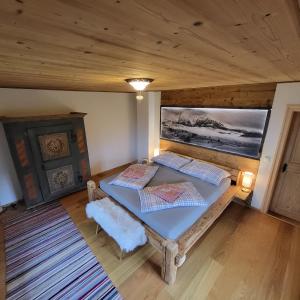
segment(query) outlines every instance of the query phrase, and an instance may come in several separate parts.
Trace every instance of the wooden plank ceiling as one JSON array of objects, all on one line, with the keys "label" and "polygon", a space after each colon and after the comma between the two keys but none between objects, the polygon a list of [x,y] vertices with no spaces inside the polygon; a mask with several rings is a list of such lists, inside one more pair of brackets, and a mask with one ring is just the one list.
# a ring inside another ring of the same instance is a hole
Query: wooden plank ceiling
[{"label": "wooden plank ceiling", "polygon": [[252,83],[294,81],[300,80],[300,13],[297,0],[168,0],[41,0],[1,0],[0,13],[0,87],[46,88],[53,89],[103,91],[130,91],[131,89],[123,80],[129,77],[150,77],[156,79],[149,88],[153,90],[174,89]]}]

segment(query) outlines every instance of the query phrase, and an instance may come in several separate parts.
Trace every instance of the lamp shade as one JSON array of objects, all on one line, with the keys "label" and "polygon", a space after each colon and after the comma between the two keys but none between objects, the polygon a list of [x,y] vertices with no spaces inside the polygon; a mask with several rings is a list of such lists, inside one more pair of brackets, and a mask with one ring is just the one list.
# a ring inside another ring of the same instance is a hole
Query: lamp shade
[{"label": "lamp shade", "polygon": [[251,172],[245,171],[247,172],[243,172],[242,186],[242,190],[246,192],[249,192],[251,189],[253,181],[254,174]]},{"label": "lamp shade", "polygon": [[160,149],[159,148],[155,148],[153,152],[153,155],[154,157],[159,155],[160,153]]},{"label": "lamp shade", "polygon": [[129,79],[124,80],[131,85],[136,91],[142,91],[154,80],[150,78],[131,78]]}]

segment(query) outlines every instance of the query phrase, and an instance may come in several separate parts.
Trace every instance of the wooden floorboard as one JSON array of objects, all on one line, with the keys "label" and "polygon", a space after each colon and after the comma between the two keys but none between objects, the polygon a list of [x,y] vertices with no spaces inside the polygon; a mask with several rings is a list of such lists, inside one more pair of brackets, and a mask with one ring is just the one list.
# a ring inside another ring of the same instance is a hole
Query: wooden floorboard
[{"label": "wooden floorboard", "polygon": [[[87,202],[87,194],[85,190],[64,198],[60,201],[72,218],[94,253],[105,269],[125,299],[239,299],[279,299],[300,300],[300,231],[299,227],[286,223],[251,209],[232,203],[210,229],[191,250],[185,264],[178,270],[176,283],[172,286],[167,285],[160,279],[160,256],[151,246],[147,245],[120,261],[117,256],[119,250],[111,239],[103,231],[95,236],[95,223],[86,218],[84,208]],[[1,288],[0,299],[4,298],[4,250],[2,226],[0,241]],[[1,215],[1,219],[10,214],[19,212],[10,210]]]}]

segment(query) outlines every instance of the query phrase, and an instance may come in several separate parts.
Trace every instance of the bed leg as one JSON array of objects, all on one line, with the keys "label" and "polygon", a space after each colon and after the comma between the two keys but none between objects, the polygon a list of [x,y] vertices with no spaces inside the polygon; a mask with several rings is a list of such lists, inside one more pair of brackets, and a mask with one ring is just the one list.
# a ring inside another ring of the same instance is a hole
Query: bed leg
[{"label": "bed leg", "polygon": [[90,201],[96,200],[94,198],[94,192],[96,188],[96,183],[94,181],[90,180],[87,183],[88,199]]},{"label": "bed leg", "polygon": [[178,253],[178,245],[177,243],[169,240],[164,248],[162,263],[161,275],[164,281],[170,285],[174,283],[176,279],[177,267],[175,261],[175,259]]}]

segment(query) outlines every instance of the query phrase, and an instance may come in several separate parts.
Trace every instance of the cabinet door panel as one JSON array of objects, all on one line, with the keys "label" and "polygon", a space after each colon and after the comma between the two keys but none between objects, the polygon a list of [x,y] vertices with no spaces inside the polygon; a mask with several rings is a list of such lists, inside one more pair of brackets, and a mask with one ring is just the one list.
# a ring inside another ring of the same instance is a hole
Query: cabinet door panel
[{"label": "cabinet door panel", "polygon": [[68,132],[60,132],[56,133],[40,135],[38,137],[39,144],[41,151],[43,161],[47,161],[55,159],[67,157],[71,155],[70,150],[69,143]]},{"label": "cabinet door panel", "polygon": [[75,190],[77,185],[80,184],[81,177],[78,155],[78,150],[76,140],[74,137],[73,128],[72,124],[67,123],[62,125],[33,128],[28,130],[31,145],[34,155],[34,160],[39,177],[42,192],[45,201],[52,200],[67,194]]}]

